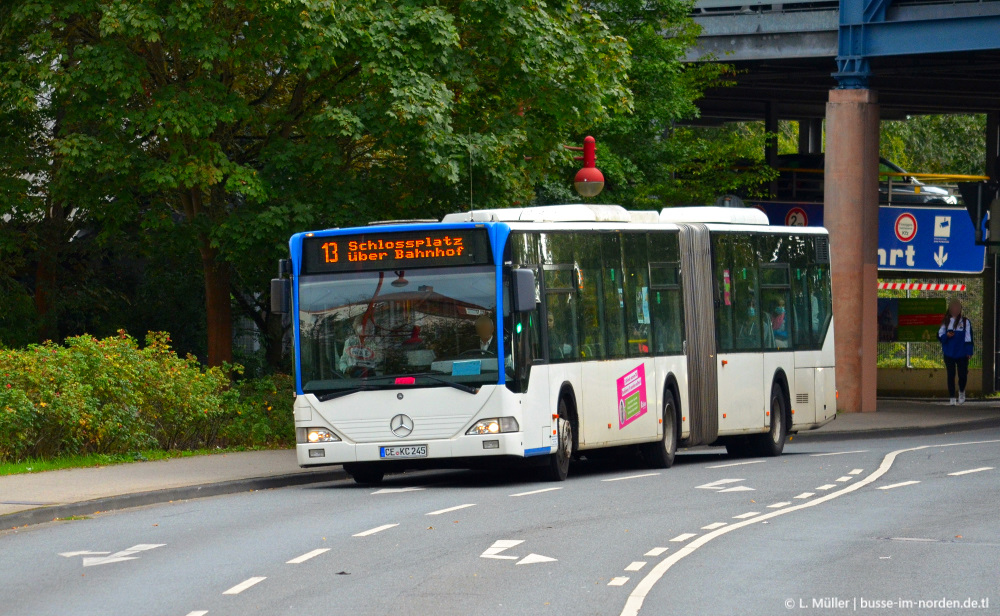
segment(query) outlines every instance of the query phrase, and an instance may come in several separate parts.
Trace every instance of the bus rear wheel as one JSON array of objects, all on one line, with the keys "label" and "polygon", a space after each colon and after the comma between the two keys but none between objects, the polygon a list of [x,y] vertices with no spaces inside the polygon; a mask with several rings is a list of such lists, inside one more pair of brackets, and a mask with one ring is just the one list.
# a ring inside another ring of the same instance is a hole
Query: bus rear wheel
[{"label": "bus rear wheel", "polygon": [[349,463],[343,465],[344,470],[351,475],[356,483],[362,485],[373,485],[380,484],[383,480],[385,472],[378,465],[369,463]]},{"label": "bus rear wheel", "polygon": [[766,433],[755,436],[754,448],[757,455],[769,457],[781,456],[788,432],[787,417],[788,404],[783,389],[779,384],[775,383],[772,387],[770,403],[770,430]]},{"label": "bus rear wheel", "polygon": [[557,451],[551,454],[543,472],[545,478],[550,481],[563,481],[567,478],[574,439],[573,426],[569,416],[568,408],[565,399],[560,399],[558,408],[557,431]]},{"label": "bus rear wheel", "polygon": [[642,451],[643,457],[651,468],[670,468],[674,462],[677,446],[677,438],[675,404],[673,393],[668,390],[665,396],[663,411],[663,438],[659,442],[644,444]]}]

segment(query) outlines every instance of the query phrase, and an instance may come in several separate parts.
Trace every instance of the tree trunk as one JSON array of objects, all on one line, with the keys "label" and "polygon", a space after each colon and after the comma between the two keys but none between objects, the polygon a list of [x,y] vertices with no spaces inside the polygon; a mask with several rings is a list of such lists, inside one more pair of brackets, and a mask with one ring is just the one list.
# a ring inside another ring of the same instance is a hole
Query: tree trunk
[{"label": "tree trunk", "polygon": [[[57,313],[53,308],[51,298],[56,294],[56,275],[58,267],[58,251],[60,247],[57,234],[52,234],[56,236],[56,241],[43,243],[43,247],[39,249],[36,270],[34,297],[35,308],[39,325],[39,343],[48,340],[58,341],[58,324]],[[51,224],[47,219],[46,223]]]},{"label": "tree trunk", "polygon": [[230,273],[229,265],[221,259],[217,250],[211,246],[209,238],[202,234],[199,238],[205,285],[207,328],[207,361],[210,366],[219,366],[226,362],[231,362],[233,355],[233,340],[232,309],[230,293]]}]

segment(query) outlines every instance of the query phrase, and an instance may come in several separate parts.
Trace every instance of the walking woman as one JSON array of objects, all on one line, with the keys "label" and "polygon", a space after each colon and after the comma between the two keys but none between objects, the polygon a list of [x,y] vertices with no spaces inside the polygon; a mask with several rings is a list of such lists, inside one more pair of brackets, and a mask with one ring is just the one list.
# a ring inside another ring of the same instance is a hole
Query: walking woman
[{"label": "walking woman", "polygon": [[948,387],[951,405],[956,405],[956,392],[955,379],[957,370],[958,382],[958,391],[957,404],[964,404],[966,397],[966,389],[968,373],[968,363],[973,353],[973,343],[971,323],[968,318],[964,315],[961,302],[952,299],[940,326],[938,336],[941,342],[946,369]]}]

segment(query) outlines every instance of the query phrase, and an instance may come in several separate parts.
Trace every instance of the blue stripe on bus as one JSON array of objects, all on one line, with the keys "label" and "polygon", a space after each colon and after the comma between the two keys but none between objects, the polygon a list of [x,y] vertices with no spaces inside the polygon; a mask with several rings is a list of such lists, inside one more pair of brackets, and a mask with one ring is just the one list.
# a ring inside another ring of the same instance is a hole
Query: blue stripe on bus
[{"label": "blue stripe on bus", "polygon": [[550,445],[545,447],[526,449],[524,451],[524,457],[528,457],[547,454],[551,453],[551,449]]}]

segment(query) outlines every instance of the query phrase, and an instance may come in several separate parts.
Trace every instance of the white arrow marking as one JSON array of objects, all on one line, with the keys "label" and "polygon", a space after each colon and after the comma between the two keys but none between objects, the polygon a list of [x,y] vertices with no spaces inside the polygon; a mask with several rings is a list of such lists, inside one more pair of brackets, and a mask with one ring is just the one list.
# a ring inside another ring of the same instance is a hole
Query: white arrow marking
[{"label": "white arrow marking", "polygon": [[418,491],[427,489],[423,487],[405,487],[403,488],[387,488],[381,489],[371,493],[371,495],[385,494]]},{"label": "white arrow marking", "polygon": [[102,557],[83,558],[83,567],[95,566],[136,559],[139,558],[131,555],[141,552],[161,547],[167,544],[138,544],[127,549]]},{"label": "white arrow marking", "polygon": [[938,267],[942,267],[948,258],[948,254],[944,252],[944,246],[939,246],[939,250],[934,256],[934,261],[937,263]]},{"label": "white arrow marking", "polygon": [[512,560],[516,560],[518,556],[501,555],[500,553],[508,549],[516,546],[524,542],[523,540],[498,540],[493,543],[491,547],[486,550],[481,554],[481,558],[505,559]]},{"label": "white arrow marking", "polygon": [[557,559],[537,554],[531,553],[515,564],[517,565],[532,564],[546,562],[553,562],[557,561]]},{"label": "white arrow marking", "polygon": [[107,551],[76,551],[72,552],[59,553],[58,555],[70,558],[78,556],[87,555],[106,555],[111,553]]},{"label": "white arrow marking", "polygon": [[722,479],[714,482],[709,483],[697,486],[696,485],[696,489],[700,489],[721,490],[724,484],[734,483],[739,482],[744,480],[742,479]]},{"label": "white arrow marking", "polygon": [[719,493],[731,492],[752,491],[756,490],[747,486],[736,486],[729,488],[719,490]]}]

